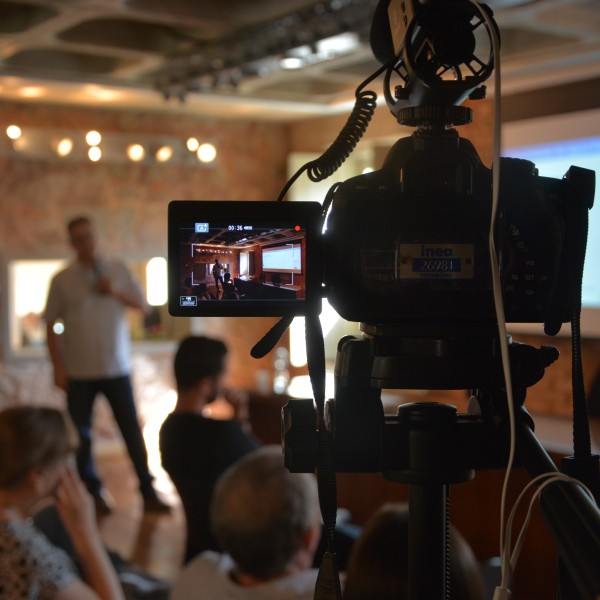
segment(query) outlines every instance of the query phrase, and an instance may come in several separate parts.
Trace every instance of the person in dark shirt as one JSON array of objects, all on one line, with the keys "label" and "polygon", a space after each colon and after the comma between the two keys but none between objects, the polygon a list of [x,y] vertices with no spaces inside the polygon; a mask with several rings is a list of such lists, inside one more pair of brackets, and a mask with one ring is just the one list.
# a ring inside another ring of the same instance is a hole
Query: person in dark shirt
[{"label": "person in dark shirt", "polygon": [[[207,549],[216,550],[220,549],[210,530],[209,519],[209,508],[214,486],[218,478],[231,464],[260,446],[260,442],[252,435],[248,418],[248,407],[247,396],[241,392],[223,390],[223,384],[226,368],[227,347],[222,341],[200,336],[190,336],[181,341],[174,360],[174,369],[178,395],[175,409],[165,420],[161,428],[159,439],[162,464],[172,480],[181,498],[186,518],[187,531],[185,557],[185,562]],[[206,415],[211,405],[218,397],[224,397],[232,407],[232,419],[213,419]]]},{"label": "person in dark shirt", "polygon": [[227,271],[224,276],[223,289],[223,300],[239,300],[239,294],[237,289],[234,283],[231,279],[231,274]]}]

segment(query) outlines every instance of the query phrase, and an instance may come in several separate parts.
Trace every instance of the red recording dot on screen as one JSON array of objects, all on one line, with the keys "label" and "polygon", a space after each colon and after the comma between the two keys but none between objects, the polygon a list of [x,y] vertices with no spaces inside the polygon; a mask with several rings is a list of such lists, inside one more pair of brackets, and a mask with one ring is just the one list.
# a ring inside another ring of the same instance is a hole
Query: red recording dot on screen
[{"label": "red recording dot on screen", "polygon": [[294,227],[295,231],[300,231],[301,227],[298,225],[297,225]]}]

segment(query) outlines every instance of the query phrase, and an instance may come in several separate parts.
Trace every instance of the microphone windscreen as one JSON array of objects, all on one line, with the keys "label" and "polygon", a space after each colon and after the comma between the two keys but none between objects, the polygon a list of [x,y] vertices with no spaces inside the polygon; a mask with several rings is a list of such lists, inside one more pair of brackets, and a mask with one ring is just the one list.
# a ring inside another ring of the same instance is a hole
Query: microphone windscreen
[{"label": "microphone windscreen", "polygon": [[370,32],[370,43],[372,51],[376,59],[383,65],[390,63],[395,59],[395,54],[388,13],[388,7],[391,0],[380,0],[375,10]]}]

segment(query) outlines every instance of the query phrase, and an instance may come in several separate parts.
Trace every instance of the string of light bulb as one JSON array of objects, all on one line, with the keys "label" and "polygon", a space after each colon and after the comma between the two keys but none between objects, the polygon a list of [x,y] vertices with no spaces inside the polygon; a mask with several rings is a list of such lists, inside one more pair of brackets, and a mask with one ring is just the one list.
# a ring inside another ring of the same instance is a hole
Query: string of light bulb
[{"label": "string of light bulb", "polygon": [[84,132],[72,132],[58,129],[27,127],[11,123],[5,127],[6,136],[0,140],[0,154],[16,153],[26,158],[53,158],[59,160],[79,160],[121,162],[172,164],[188,163],[209,166],[215,164],[218,154],[216,145],[209,141],[201,141],[195,137],[181,138],[174,136],[155,134],[139,134],[120,132],[101,133],[95,130]]}]

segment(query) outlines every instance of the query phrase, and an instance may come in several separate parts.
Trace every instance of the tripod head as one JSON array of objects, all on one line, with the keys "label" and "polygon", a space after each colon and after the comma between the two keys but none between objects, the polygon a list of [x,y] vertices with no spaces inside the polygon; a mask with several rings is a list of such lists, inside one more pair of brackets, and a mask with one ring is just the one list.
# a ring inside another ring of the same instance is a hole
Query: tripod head
[{"label": "tripod head", "polygon": [[[333,440],[335,451],[335,469],[339,472],[381,472],[408,471],[412,456],[406,449],[404,437],[414,424],[420,429],[431,429],[437,450],[430,449],[430,454],[448,466],[447,483],[456,482],[450,473],[457,469],[498,468],[506,463],[507,450],[506,433],[506,397],[502,387],[502,375],[491,343],[487,357],[479,357],[482,347],[469,348],[469,354],[453,355],[463,345],[451,347],[446,340],[430,340],[429,351],[420,339],[411,345],[410,340],[400,339],[393,355],[387,350],[392,346],[381,346],[379,339],[348,336],[339,341],[335,372],[335,397],[326,403],[326,426]],[[312,400],[292,400],[284,407],[282,423],[283,444],[286,466],[293,471],[312,471],[317,463],[316,416]],[[385,415],[381,401],[381,389],[472,389],[472,398],[467,415],[459,415],[454,407],[423,404],[400,406],[396,415]],[[525,401],[526,389],[541,379],[547,367],[558,358],[558,351],[552,346],[535,347],[512,341],[510,347],[515,401],[520,409]],[[453,374],[451,379],[449,374],[468,362],[474,363]],[[440,461],[434,471],[440,475],[444,470]]]}]

